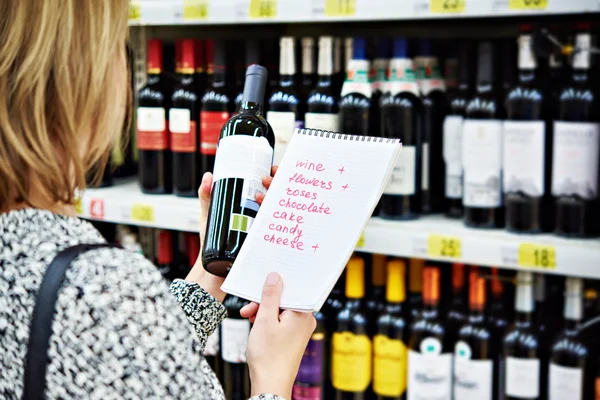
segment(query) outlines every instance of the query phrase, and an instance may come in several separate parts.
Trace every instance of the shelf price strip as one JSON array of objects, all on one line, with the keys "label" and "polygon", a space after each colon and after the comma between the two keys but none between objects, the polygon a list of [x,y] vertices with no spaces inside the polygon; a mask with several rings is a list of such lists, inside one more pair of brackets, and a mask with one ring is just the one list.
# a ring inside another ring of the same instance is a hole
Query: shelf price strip
[{"label": "shelf price strip", "polygon": [[129,4],[128,19],[131,23],[131,21],[139,22],[141,19],[141,5],[140,1],[130,1]]},{"label": "shelf price strip", "polygon": [[462,251],[461,240],[459,237],[440,235],[433,234],[428,236],[427,245],[427,255],[433,257],[441,257],[459,259],[462,257]]},{"label": "shelf price strip", "polygon": [[431,0],[430,9],[431,13],[465,13],[466,0]]},{"label": "shelf price strip", "polygon": [[209,17],[209,0],[184,0],[183,7],[183,20],[207,20]]},{"label": "shelf price strip", "polygon": [[250,0],[249,13],[250,18],[275,18],[277,15],[277,0]]},{"label": "shelf price strip", "polygon": [[153,206],[145,204],[133,204],[131,210],[131,220],[139,222],[152,223],[155,221],[154,216],[154,210]]},{"label": "shelf price strip", "polygon": [[548,0],[509,0],[509,10],[545,10],[548,5]]},{"label": "shelf price strip", "polygon": [[538,245],[530,243],[522,243],[518,249],[518,265],[521,267],[551,269],[556,269],[556,250],[554,246]]},{"label": "shelf price strip", "polygon": [[325,15],[329,17],[353,17],[356,13],[356,0],[326,0],[325,5]]}]

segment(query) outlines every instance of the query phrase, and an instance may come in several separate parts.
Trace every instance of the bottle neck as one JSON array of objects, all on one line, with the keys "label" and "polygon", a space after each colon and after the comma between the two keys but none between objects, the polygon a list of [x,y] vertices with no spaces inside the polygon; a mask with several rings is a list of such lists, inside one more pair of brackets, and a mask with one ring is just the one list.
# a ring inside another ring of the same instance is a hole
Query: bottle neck
[{"label": "bottle neck", "polygon": [[517,290],[515,304],[515,309],[517,313],[517,320],[522,320],[523,322],[531,320],[532,314],[535,310],[534,298],[533,293],[533,286],[531,282],[519,282],[517,285]]},{"label": "bottle neck", "polygon": [[240,113],[254,113],[260,115],[262,114],[263,110],[263,108],[261,104],[253,102],[249,102],[247,101],[242,103],[240,107]]},{"label": "bottle neck", "polygon": [[223,66],[215,65],[214,71],[213,75],[208,78],[212,81],[211,82],[213,87],[224,87],[226,84],[226,79],[227,75],[225,66]]},{"label": "bottle neck", "polygon": [[152,73],[148,73],[147,76],[147,84],[154,84],[160,81],[160,80],[162,73],[160,70],[159,72],[153,71]]},{"label": "bottle neck", "polygon": [[485,312],[483,308],[481,307],[477,307],[475,308],[471,307],[468,318],[468,321],[473,324],[480,324],[484,322],[485,320]]},{"label": "bottle neck", "polygon": [[178,75],[180,82],[184,85],[189,85],[193,83],[194,81],[194,76],[193,74],[185,73],[178,73]]},{"label": "bottle neck", "polygon": [[296,72],[294,48],[293,41],[287,41],[284,43],[282,43],[280,50],[280,67],[279,65],[280,80],[283,84],[284,77],[292,77],[292,81]]},{"label": "bottle neck", "polygon": [[314,74],[314,57],[313,52],[314,46],[311,38],[310,42],[304,38],[302,46],[303,47],[302,56],[302,73],[305,75],[310,75]]},{"label": "bottle neck", "polygon": [[330,76],[333,74],[334,70],[332,51],[331,45],[321,43],[319,48],[318,65],[318,73],[319,77],[324,76]]}]

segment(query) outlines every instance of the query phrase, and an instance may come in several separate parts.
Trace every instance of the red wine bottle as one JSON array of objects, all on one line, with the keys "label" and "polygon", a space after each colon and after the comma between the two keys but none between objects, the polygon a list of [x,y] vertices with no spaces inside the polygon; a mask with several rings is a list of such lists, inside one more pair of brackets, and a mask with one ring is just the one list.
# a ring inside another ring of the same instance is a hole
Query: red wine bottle
[{"label": "red wine bottle", "polygon": [[467,314],[466,316],[465,291],[465,264],[455,263],[452,266],[452,297],[451,304],[446,317],[446,323],[448,334],[448,339],[451,344],[455,344],[459,329],[465,324]]},{"label": "red wine bottle", "polygon": [[200,160],[202,173],[209,172],[213,172],[217,147],[221,130],[230,117],[230,100],[226,84],[225,50],[223,41],[217,41],[213,42],[207,41],[207,48],[210,49],[210,43],[214,43],[214,73],[207,89],[202,96],[202,102],[200,114]]},{"label": "red wine bottle", "polygon": [[533,50],[532,35],[524,34],[519,37],[518,76],[518,83],[507,95],[505,100],[506,118],[503,129],[503,178],[504,198],[506,206],[506,228],[511,231],[526,233],[536,233],[550,230],[552,212],[550,208],[551,200],[548,189],[550,185],[551,140],[546,122],[546,103],[543,88],[538,81],[537,74],[538,64]]},{"label": "red wine bottle", "polygon": [[583,281],[579,278],[567,277],[565,283],[565,300],[564,311],[565,325],[563,330],[554,341],[551,347],[549,370],[549,400],[567,399],[576,400],[593,399],[594,363],[594,357],[589,346],[579,333],[578,329],[583,317]]},{"label": "red wine bottle", "polygon": [[438,310],[440,298],[440,270],[436,267],[426,266],[423,270],[423,278],[424,286],[423,299],[424,307],[419,317],[411,324],[410,333],[408,359],[408,400],[417,399],[425,393],[432,398],[450,400],[452,389],[452,345],[448,342],[447,331]]},{"label": "red wine bottle", "polygon": [[275,148],[274,165],[279,165],[284,155],[295,129],[303,127],[303,106],[301,96],[296,87],[295,78],[296,71],[295,52],[295,45],[294,38],[290,37],[282,37],[280,41],[280,58],[279,75],[280,79],[279,84],[271,94],[268,100],[268,105],[267,120],[272,127],[275,134],[276,144]]},{"label": "red wine bottle", "polygon": [[447,216],[454,218],[461,218],[463,215],[463,206],[462,202],[463,190],[463,174],[461,150],[462,150],[462,130],[467,104],[471,96],[472,82],[472,66],[471,47],[468,42],[464,41],[459,43],[458,74],[458,80],[456,88],[449,92],[449,100],[450,110],[444,121],[443,132],[443,156],[446,170],[445,185],[445,196],[448,207],[447,212]]},{"label": "red wine bottle", "polygon": [[247,69],[243,100],[240,113],[228,120],[221,132],[214,171],[214,180],[202,258],[203,265],[206,270],[218,276],[226,276],[242,245],[257,214],[259,207],[255,200],[256,193],[266,193],[262,183],[262,177],[270,175],[275,141],[273,131],[262,115],[262,109],[267,78],[267,72],[264,67],[253,65]]},{"label": "red wine bottle", "polygon": [[373,368],[373,389],[377,400],[406,400],[407,376],[407,352],[408,326],[406,318],[406,289],[405,285],[406,265],[403,260],[393,260],[388,262],[387,267],[386,305],[384,310],[377,320],[373,342],[374,353]]},{"label": "red wine bottle", "polygon": [[139,168],[138,177],[141,188],[144,193],[159,194],[170,193],[172,189],[171,158],[167,117],[170,106],[171,91],[170,80],[163,74],[163,54],[162,41],[152,38],[148,43],[147,84],[138,92],[137,125],[136,141],[139,154]]},{"label": "red wine bottle", "polygon": [[463,124],[462,143],[462,162],[464,170],[464,181],[463,202],[465,209],[464,221],[467,226],[482,228],[501,228],[504,224],[504,214],[502,203],[502,127],[500,104],[497,99],[497,92],[494,85],[495,79],[494,48],[490,42],[484,42],[479,45],[478,52],[478,67],[477,88],[466,109],[466,117]]},{"label": "red wine bottle", "polygon": [[553,125],[552,189],[556,210],[556,221],[555,232],[560,235],[578,237],[588,237],[597,233],[598,210],[599,206],[598,185],[598,173],[600,154],[600,132],[598,100],[589,72],[591,65],[591,35],[587,33],[578,33],[575,46],[578,50],[572,60],[572,79],[559,94],[558,114]]},{"label": "red wine bottle", "polygon": [[479,275],[478,269],[474,266],[469,273],[469,315],[467,321],[460,330],[454,348],[454,388],[453,393],[455,399],[464,399],[491,400],[495,399],[494,394],[498,392],[497,387],[498,382],[495,380],[497,365],[495,361],[498,348],[493,347],[492,332],[485,320],[486,288],[485,278]]},{"label": "red wine bottle", "polygon": [[542,391],[541,384],[542,364],[540,353],[541,349],[538,331],[534,324],[534,316],[535,306],[533,292],[533,276],[532,272],[518,271],[517,276],[517,288],[515,308],[516,312],[516,318],[514,323],[508,331],[503,340],[503,363],[504,399],[508,400],[527,399],[537,400],[541,398]]},{"label": "red wine bottle", "polygon": [[346,134],[362,135],[365,136],[373,134],[370,125],[370,115],[372,88],[368,75],[370,67],[366,51],[366,39],[358,37],[351,40],[352,55],[347,67],[347,76],[342,88],[340,104],[340,131]]},{"label": "red wine bottle", "polygon": [[196,197],[200,182],[199,157],[197,148],[198,136],[200,99],[198,91],[199,87],[195,80],[196,44],[193,39],[185,39],[177,42],[178,52],[176,64],[176,71],[180,84],[174,88],[171,98],[172,105],[169,111],[169,129],[171,136],[170,144],[173,164],[173,191],[177,196],[190,197]]},{"label": "red wine bottle", "polygon": [[310,339],[301,361],[300,367],[292,389],[292,398],[295,400],[323,400],[327,399],[326,392],[327,358],[327,342],[326,319],[323,313],[317,311],[314,315],[317,322],[317,326]]},{"label": "red wine bottle", "polygon": [[415,60],[417,75],[417,79],[422,97],[423,111],[423,121],[421,151],[422,171],[421,178],[421,213],[433,213],[443,211],[444,199],[444,188],[445,166],[443,160],[443,146],[442,141],[444,120],[448,110],[448,102],[445,90],[445,85],[437,58],[432,54],[431,41],[423,38],[419,42],[419,53]]},{"label": "red wine bottle", "polygon": [[305,127],[309,129],[317,129],[336,132],[339,131],[339,112],[338,97],[333,87],[333,58],[332,54],[333,38],[328,36],[319,37],[318,76],[317,85],[307,98],[307,112],[305,115]]},{"label": "red wine bottle", "polygon": [[167,230],[157,230],[156,233],[157,234],[156,239],[157,244],[156,251],[156,264],[159,271],[164,278],[169,282],[174,279],[173,272],[173,264],[174,260],[173,253],[173,233]]},{"label": "red wine bottle", "polygon": [[400,138],[403,145],[403,156],[398,158],[382,195],[380,213],[381,218],[402,220],[417,218],[420,210],[421,180],[421,150],[423,109],[415,74],[413,61],[408,56],[408,40],[402,37],[394,39],[393,58],[390,63],[390,68],[387,85],[387,92],[381,99],[381,136],[389,138]]},{"label": "red wine bottle", "polygon": [[208,67],[206,57],[206,40],[195,40],[195,69],[194,80],[198,89],[198,93],[201,94],[206,90],[208,82]]},{"label": "red wine bottle", "polygon": [[228,295],[223,303],[227,310],[228,317],[222,321],[220,329],[221,338],[220,336],[221,353],[223,364],[223,376],[222,380],[225,397],[230,400],[247,400],[250,396],[250,383],[248,366],[246,362],[246,350],[251,326],[249,321],[240,315],[240,309],[249,303],[247,301],[235,296]]}]

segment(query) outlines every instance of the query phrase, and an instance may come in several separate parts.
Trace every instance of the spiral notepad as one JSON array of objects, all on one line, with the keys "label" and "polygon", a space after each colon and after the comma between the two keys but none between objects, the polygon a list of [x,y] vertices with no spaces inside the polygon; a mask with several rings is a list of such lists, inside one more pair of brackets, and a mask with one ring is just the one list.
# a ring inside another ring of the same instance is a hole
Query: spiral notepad
[{"label": "spiral notepad", "polygon": [[320,309],[351,256],[357,242],[381,195],[401,150],[400,140],[392,139],[349,135],[310,129],[297,129],[292,137],[277,173],[239,254],[222,288],[226,292],[250,300],[260,302],[263,285],[269,272],[276,271],[283,277],[284,285],[281,308],[303,311],[316,311]]}]

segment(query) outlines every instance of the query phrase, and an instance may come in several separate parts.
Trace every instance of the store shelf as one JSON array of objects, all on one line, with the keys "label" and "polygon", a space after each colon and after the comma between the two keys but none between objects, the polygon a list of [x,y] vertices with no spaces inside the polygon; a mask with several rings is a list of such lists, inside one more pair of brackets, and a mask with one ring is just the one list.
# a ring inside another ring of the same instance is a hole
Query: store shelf
[{"label": "store shelf", "polygon": [[600,0],[459,0],[455,1],[439,0],[257,0],[131,0],[130,13],[130,25],[177,25],[263,23],[267,22],[276,23],[332,21],[359,21],[420,19],[466,17],[496,17],[522,15],[576,14],[600,11]]},{"label": "store shelf", "polygon": [[[357,246],[360,251],[406,257],[414,257],[445,261],[517,269],[530,269],[535,271],[591,278],[600,278],[600,239],[578,240],[561,238],[550,235],[519,235],[500,230],[482,230],[467,228],[460,221],[450,220],[441,216],[431,216],[412,221],[388,221],[373,217],[368,224]],[[88,219],[182,231],[198,231],[199,221],[199,200],[180,198],[170,195],[148,195],[141,193],[136,181],[128,181],[109,188],[87,190],[81,200],[79,211],[80,216]]]}]

